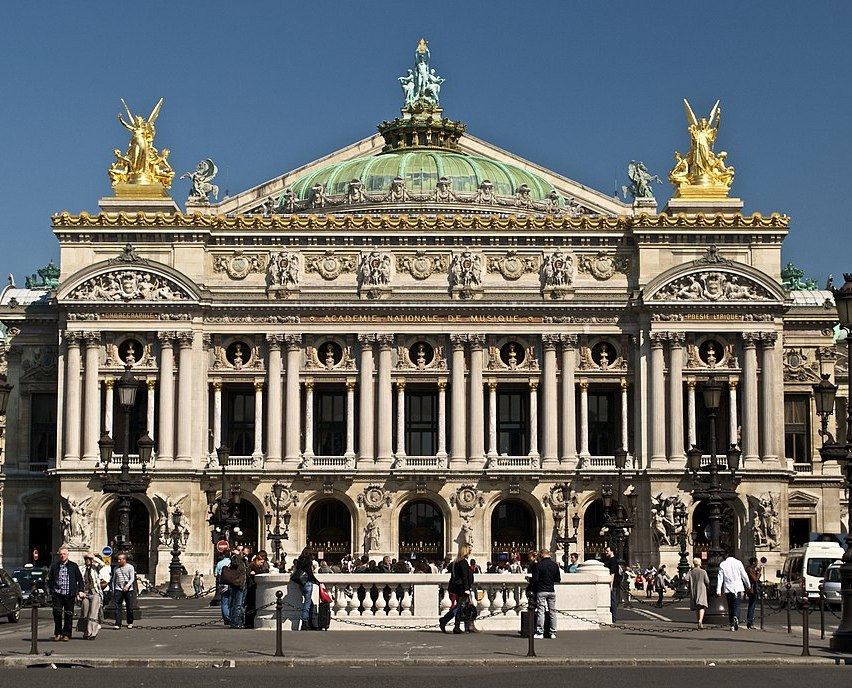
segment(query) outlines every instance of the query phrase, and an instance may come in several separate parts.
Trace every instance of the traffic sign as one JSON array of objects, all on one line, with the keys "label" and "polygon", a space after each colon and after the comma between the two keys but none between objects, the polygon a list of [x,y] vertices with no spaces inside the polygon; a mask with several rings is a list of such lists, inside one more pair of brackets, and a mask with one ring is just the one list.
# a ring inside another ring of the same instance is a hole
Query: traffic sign
[{"label": "traffic sign", "polygon": [[216,543],[216,548],[219,553],[223,553],[228,550],[229,545],[227,541],[225,540],[221,540]]},{"label": "traffic sign", "polygon": [[112,561],[112,557],[110,556],[106,556],[106,555],[101,558],[105,566],[110,566]]},{"label": "traffic sign", "polygon": [[108,546],[105,546],[102,550],[102,554],[103,556],[108,557],[112,555],[113,551],[112,547]]},{"label": "traffic sign", "polygon": [[34,562],[37,562],[39,557],[39,554],[38,549],[33,549],[32,556]]}]

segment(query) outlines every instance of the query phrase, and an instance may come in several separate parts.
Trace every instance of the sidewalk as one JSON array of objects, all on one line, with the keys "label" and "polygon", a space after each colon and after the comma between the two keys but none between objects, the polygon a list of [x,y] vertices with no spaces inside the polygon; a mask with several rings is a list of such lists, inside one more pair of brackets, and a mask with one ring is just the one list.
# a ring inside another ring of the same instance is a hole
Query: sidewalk
[{"label": "sidewalk", "polygon": [[[95,641],[83,641],[79,636],[66,643],[51,641],[52,623],[40,623],[40,655],[28,655],[30,647],[29,619],[25,615],[12,633],[8,624],[0,626],[4,634],[0,641],[0,667],[50,663],[70,663],[101,667],[207,667],[233,661],[236,665],[385,666],[404,664],[431,666],[513,666],[525,664],[590,666],[601,665],[669,665],[694,666],[744,664],[782,665],[787,664],[852,664],[852,655],[837,654],[829,649],[829,636],[820,641],[818,632],[811,631],[811,657],[801,657],[802,641],[800,628],[790,635],[782,630],[741,630],[736,633],[720,629],[691,630],[695,626],[675,623],[631,622],[628,630],[573,631],[560,633],[556,639],[535,640],[536,658],[527,658],[528,641],[508,632],[448,635],[436,631],[336,631],[334,621],[329,632],[284,632],[283,637],[284,658],[274,658],[276,634],[270,631],[232,630],[216,625],[175,628],[192,620],[151,618],[140,621],[137,628],[117,630],[106,625]],[[168,630],[150,630],[146,626],[170,626]]]}]

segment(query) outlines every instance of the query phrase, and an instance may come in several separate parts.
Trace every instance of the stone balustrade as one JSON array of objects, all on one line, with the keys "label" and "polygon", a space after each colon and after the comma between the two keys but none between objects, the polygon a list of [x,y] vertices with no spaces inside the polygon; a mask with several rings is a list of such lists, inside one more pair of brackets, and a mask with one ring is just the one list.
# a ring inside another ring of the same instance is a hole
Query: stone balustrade
[{"label": "stone balustrade", "polygon": [[[358,630],[387,629],[436,625],[438,620],[452,605],[446,589],[448,578],[446,574],[366,574],[317,574],[317,578],[325,585],[332,597],[331,610],[331,630]],[[562,574],[563,582],[557,585],[557,609],[569,612],[577,618],[559,615],[557,622],[560,631],[599,629],[598,622],[611,623],[609,604],[609,575],[603,565],[596,561],[583,563],[576,574]],[[476,586],[479,591],[477,627],[485,631],[518,631],[520,627],[520,610],[525,609],[527,580],[523,574],[481,574],[476,576]],[[299,586],[289,581],[289,574],[257,575],[257,607],[272,604],[258,613],[255,628],[270,630],[275,628],[275,594],[278,589],[284,591],[284,630],[298,630],[302,599]],[[314,586],[313,600],[318,603],[318,587]]]}]

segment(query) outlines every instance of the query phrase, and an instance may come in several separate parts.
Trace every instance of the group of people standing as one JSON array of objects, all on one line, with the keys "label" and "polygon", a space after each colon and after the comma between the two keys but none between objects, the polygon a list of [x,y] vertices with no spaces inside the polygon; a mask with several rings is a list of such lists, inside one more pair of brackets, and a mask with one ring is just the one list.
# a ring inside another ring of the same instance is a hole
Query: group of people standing
[{"label": "group of people standing", "polygon": [[[748,567],[744,567],[741,561],[732,555],[728,555],[719,565],[715,595],[725,594],[730,631],[738,631],[740,623],[740,599],[745,595],[748,600],[746,622],[749,629],[754,629],[756,606],[761,594],[762,580],[762,571],[755,556],[750,558]],[[688,576],[691,609],[695,610],[698,628],[702,628],[705,612],[709,605],[710,582],[706,571],[701,568],[701,559],[695,558]]]},{"label": "group of people standing", "polygon": [[136,578],[135,569],[127,560],[126,553],[118,554],[116,567],[105,566],[96,567],[94,553],[85,552],[83,568],[69,559],[68,549],[63,546],[58,549],[58,560],[52,564],[48,572],[48,588],[51,594],[52,609],[54,622],[54,641],[70,641],[72,634],[75,604],[80,603],[80,614],[77,628],[85,640],[94,640],[98,635],[103,617],[103,608],[106,596],[111,596],[114,606],[115,629],[121,629],[122,605],[126,610],[127,628],[133,628],[134,593]]},{"label": "group of people standing", "polygon": [[215,568],[215,575],[220,588],[222,618],[225,626],[234,629],[253,628],[256,614],[256,575],[270,572],[270,568],[267,551],[261,549],[253,557],[249,546],[237,545],[231,550],[230,554],[219,561]]}]

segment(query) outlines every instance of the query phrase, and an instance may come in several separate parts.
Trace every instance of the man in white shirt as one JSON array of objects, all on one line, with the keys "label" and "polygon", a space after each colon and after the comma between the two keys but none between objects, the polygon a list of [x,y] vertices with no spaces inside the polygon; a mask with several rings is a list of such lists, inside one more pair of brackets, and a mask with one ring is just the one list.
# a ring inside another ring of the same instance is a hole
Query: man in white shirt
[{"label": "man in white shirt", "polygon": [[720,595],[724,591],[726,598],[731,632],[739,629],[739,602],[740,596],[746,589],[750,588],[750,581],[742,562],[730,554],[729,556],[720,563],[717,577],[716,594]]}]

